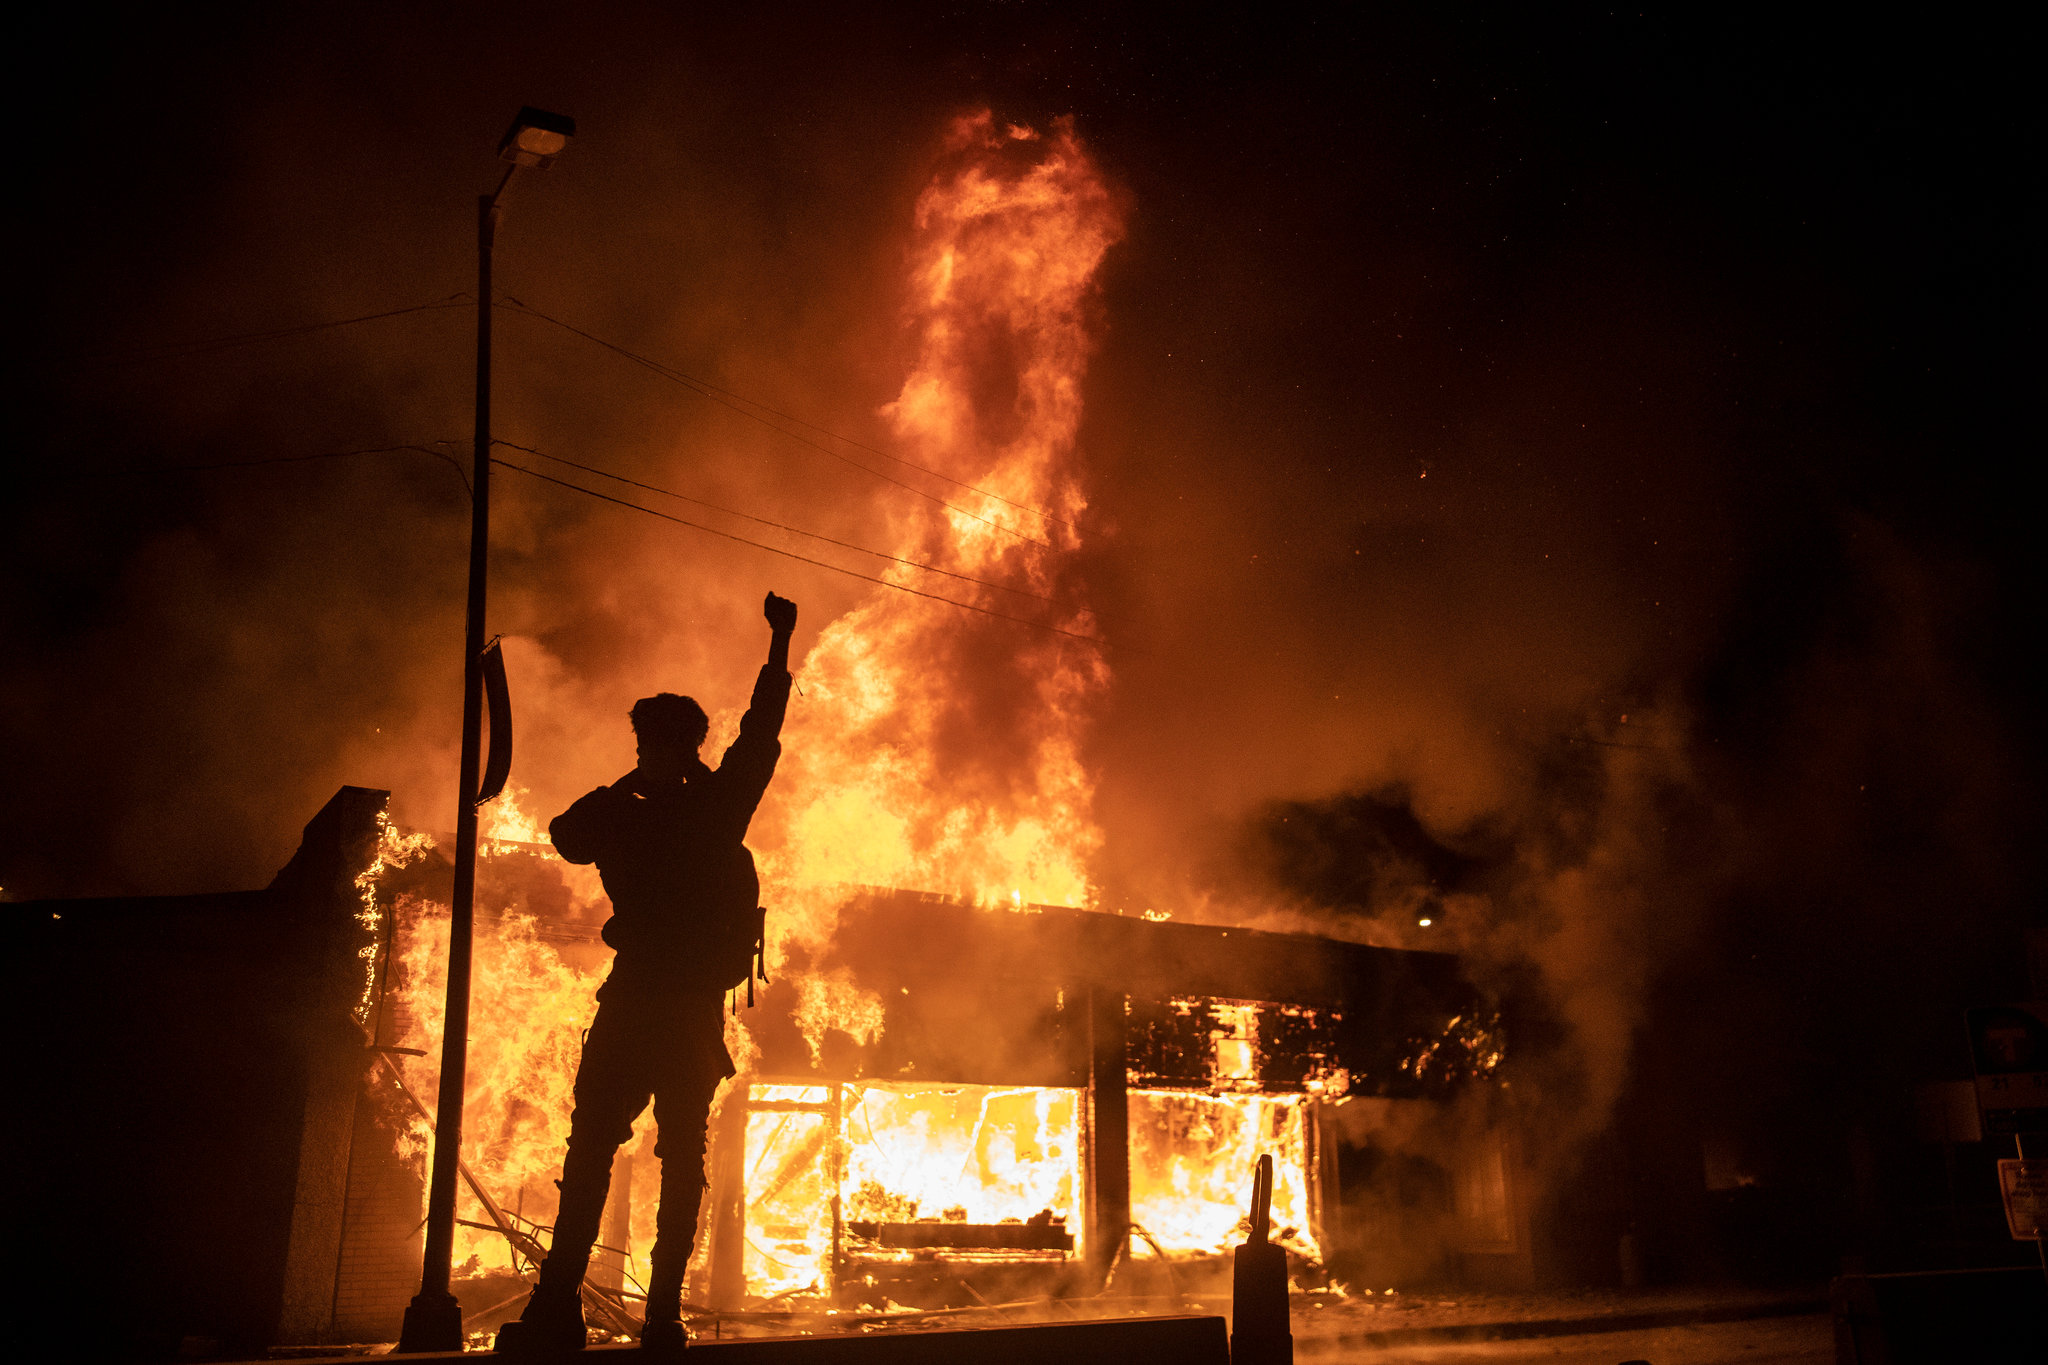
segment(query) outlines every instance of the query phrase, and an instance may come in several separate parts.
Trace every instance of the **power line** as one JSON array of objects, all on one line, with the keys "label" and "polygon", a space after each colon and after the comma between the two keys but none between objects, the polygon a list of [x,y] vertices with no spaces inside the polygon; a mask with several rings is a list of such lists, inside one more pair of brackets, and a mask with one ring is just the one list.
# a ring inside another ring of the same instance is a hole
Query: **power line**
[{"label": "power line", "polygon": [[[1046,549],[1054,548],[1050,543],[953,504],[767,420],[749,408],[757,408],[779,418],[1013,508],[1077,530],[1071,521],[845,436],[754,399],[727,390],[600,337],[508,296],[501,305],[568,331],[636,363],[808,447],[1011,536]],[[353,317],[158,345],[127,352],[90,353],[63,358],[66,363],[132,364],[200,356],[236,347],[413,314],[468,306],[472,296],[459,292],[442,300]]]},{"label": "power line", "polygon": [[[1107,643],[1098,637],[918,589],[636,504],[494,456],[490,463],[597,499],[860,580],[972,612],[1042,630],[1100,648]],[[457,444],[451,440],[428,443],[407,443],[304,454],[75,474],[72,479],[127,477],[240,469],[312,462],[384,453],[413,452],[429,455],[449,463],[470,490],[468,476],[455,456],[434,446]],[[1019,593],[1058,605],[1052,598],[908,560],[721,507],[510,442],[494,441],[496,445],[521,450],[594,474],[811,538],[983,586]]]},{"label": "power line", "polygon": [[847,576],[994,618],[1013,622],[1073,639],[1100,649],[1107,644],[1101,638],[939,595],[850,569],[669,514],[507,461],[493,457],[492,463],[598,499]]},{"label": "power line", "polygon": [[[952,485],[1078,531],[1074,523],[1037,507],[1017,502],[1002,495],[955,478],[940,471],[903,458],[891,452],[843,435],[773,406],[676,370],[677,375],[708,391],[763,410],[777,417],[908,468],[916,469]],[[538,311],[510,296],[504,301],[540,319],[568,329],[607,347],[611,344]]]},{"label": "power line", "polygon": [[990,589],[1028,597],[1057,606],[1062,605],[1057,599],[1045,594],[988,580],[848,542],[726,507],[513,442],[495,439],[492,444],[525,452],[582,471],[789,533]]},{"label": "power line", "polygon": [[1040,508],[1017,502],[1000,494],[954,478],[942,472],[903,458],[888,451],[840,434],[755,399],[748,398],[699,380],[706,388],[760,408],[776,416],[906,467],[916,469],[958,487],[1066,527],[1077,532],[1079,528],[1072,522]]},{"label": "power line", "polygon": [[[638,364],[697,394],[763,425],[807,447],[1013,537],[1045,549],[1054,548],[1049,541],[1019,531],[957,505],[768,420],[742,404],[751,404],[773,413],[775,409],[738,396],[566,322],[535,310],[510,296],[499,306],[510,306],[512,310],[557,326]],[[1060,519],[892,455],[889,459],[927,473],[994,500],[1055,521]],[[858,446],[850,438],[834,437]]]},{"label": "power line", "polygon": [[165,343],[128,352],[91,353],[63,358],[70,363],[128,364],[201,355],[261,341],[280,339],[412,314],[468,306],[473,296],[459,293],[442,300],[360,316],[197,340]]}]

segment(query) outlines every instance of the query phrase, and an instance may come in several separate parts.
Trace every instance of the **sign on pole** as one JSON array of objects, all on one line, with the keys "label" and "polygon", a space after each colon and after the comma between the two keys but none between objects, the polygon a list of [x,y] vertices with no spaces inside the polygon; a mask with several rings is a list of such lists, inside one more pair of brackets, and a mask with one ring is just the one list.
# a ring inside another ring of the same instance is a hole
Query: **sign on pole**
[{"label": "sign on pole", "polygon": [[2048,1220],[2048,1161],[2007,1158],[1998,1161],[1998,1174],[2009,1230],[2015,1240],[2041,1240],[2043,1223]]},{"label": "sign on pole", "polygon": [[2015,1240],[2041,1240],[2043,1223],[2048,1220],[2048,1160],[2007,1159],[1998,1161],[1998,1174],[2009,1230]]},{"label": "sign on pole", "polygon": [[1988,1133],[2011,1134],[2048,1132],[2048,1003],[2026,1003],[1966,1010],[1979,1107]]}]

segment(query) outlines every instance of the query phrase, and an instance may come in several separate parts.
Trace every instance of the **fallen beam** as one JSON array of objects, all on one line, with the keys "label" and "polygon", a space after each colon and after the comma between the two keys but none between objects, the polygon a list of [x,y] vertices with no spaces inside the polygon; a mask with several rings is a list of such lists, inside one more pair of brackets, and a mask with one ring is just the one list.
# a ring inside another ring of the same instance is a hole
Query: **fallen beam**
[{"label": "fallen beam", "polygon": [[895,1249],[950,1248],[955,1249],[1072,1251],[1075,1238],[1061,1226],[1020,1223],[988,1224],[930,1222],[855,1222],[847,1223],[847,1230],[857,1236],[877,1242],[881,1247]]}]

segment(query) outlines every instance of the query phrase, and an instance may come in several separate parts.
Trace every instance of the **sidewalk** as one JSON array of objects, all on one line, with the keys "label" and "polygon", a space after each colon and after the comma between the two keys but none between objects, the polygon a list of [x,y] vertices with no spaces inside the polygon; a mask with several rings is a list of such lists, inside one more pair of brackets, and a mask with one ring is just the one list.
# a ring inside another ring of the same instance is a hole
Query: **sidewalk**
[{"label": "sidewalk", "polygon": [[1825,1286],[1780,1291],[1730,1287],[1634,1291],[1609,1290],[1519,1294],[1387,1292],[1359,1292],[1346,1297],[1318,1294],[1295,1296],[1291,1313],[1297,1355],[1308,1356],[1352,1349],[1426,1343],[1478,1342],[1623,1331],[1828,1311]]},{"label": "sidewalk", "polygon": [[[1641,1291],[1570,1291],[1542,1294],[1493,1294],[1468,1291],[1293,1294],[1290,1304],[1296,1354],[1306,1358],[1363,1348],[1577,1335],[1827,1312],[1826,1289],[1764,1290],[1726,1287]],[[1032,1325],[1104,1325],[1131,1314],[1188,1319],[1205,1315],[1229,1319],[1229,1296],[1190,1295],[1182,1298],[1119,1297],[905,1315],[760,1312],[727,1316],[717,1327],[693,1322],[696,1346],[762,1346],[801,1337],[814,1341],[950,1336],[959,1329],[1001,1329]],[[387,1353],[389,1345],[272,1350],[265,1359],[299,1361],[304,1365]],[[632,1347],[594,1347],[605,1355]]]}]

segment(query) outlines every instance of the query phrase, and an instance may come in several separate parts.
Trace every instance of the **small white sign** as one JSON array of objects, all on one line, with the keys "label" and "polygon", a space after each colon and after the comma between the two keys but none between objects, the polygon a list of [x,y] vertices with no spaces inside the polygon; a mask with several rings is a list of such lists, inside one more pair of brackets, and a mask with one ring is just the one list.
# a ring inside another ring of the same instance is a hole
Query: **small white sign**
[{"label": "small white sign", "polygon": [[2009,1230],[2015,1240],[2041,1240],[2043,1222],[2048,1220],[2048,1160],[2007,1158],[1998,1161],[1998,1174]]}]

